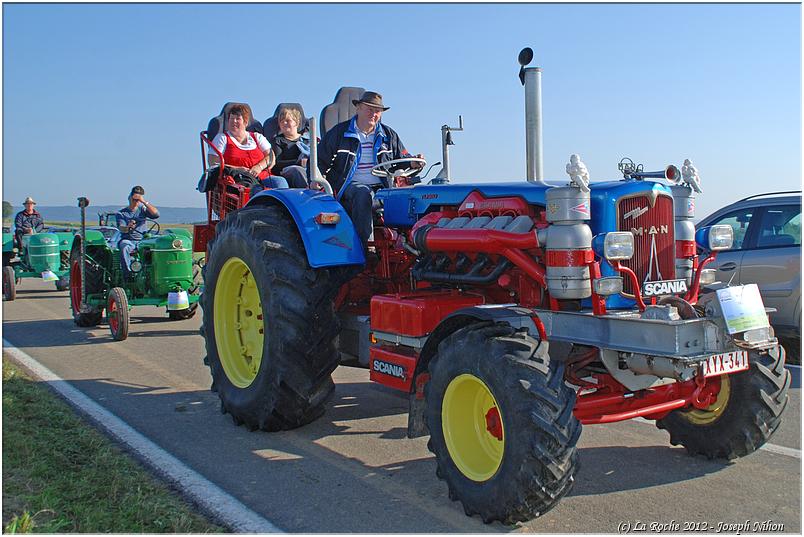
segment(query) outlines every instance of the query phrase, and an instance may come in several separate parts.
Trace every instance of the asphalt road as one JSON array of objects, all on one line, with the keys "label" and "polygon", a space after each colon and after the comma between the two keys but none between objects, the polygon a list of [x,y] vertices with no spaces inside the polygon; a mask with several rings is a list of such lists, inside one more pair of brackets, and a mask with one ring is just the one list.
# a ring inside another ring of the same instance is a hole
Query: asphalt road
[{"label": "asphalt road", "polygon": [[683,449],[670,446],[667,433],[642,420],[584,428],[579,444],[581,466],[574,489],[550,513],[519,526],[486,525],[477,517],[466,517],[459,503],[449,500],[446,485],[435,476],[435,460],[426,447],[427,438],[406,439],[407,401],[400,393],[369,383],[367,370],[340,366],[335,373],[337,390],[322,419],[297,430],[278,433],[250,432],[233,424],[229,416],[220,413],[217,396],[209,391],[210,376],[202,361],[205,342],[198,332],[201,311],[193,320],[170,322],[159,308],[134,307],[129,340],[114,343],[105,324],[89,330],[73,325],[66,292],[59,293],[43,281],[23,280],[16,301],[3,303],[3,337],[189,466],[283,530],[291,532],[450,533],[500,532],[615,533],[626,523],[633,529],[659,529],[683,531],[685,524],[707,524],[714,533],[720,524],[770,523],[782,525],[785,533],[801,533],[801,434],[800,369],[797,373],[784,421],[771,443],[794,450],[786,454],[765,449],[732,463],[689,457]]}]

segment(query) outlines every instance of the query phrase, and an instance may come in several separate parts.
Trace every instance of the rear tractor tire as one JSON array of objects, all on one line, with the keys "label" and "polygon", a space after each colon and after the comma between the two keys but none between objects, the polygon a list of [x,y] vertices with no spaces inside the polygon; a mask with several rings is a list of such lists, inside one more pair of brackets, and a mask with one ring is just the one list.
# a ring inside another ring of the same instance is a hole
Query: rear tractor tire
[{"label": "rear tractor tire", "polygon": [[[82,297],[81,275],[80,271],[81,263],[80,249],[76,247],[72,249],[70,257],[70,297],[71,309],[75,324],[80,327],[90,327],[97,326],[102,321],[103,308],[85,306],[82,312],[80,308]],[[92,293],[100,293],[103,289],[103,274],[98,270],[89,262],[85,260],[85,285],[87,294]]]},{"label": "rear tractor tire", "polygon": [[7,265],[3,267],[2,281],[3,295],[4,301],[13,301],[16,297],[16,286],[17,282],[15,272],[12,266]]},{"label": "rear tractor tire", "polygon": [[209,244],[209,254],[204,270],[205,287],[200,299],[204,313],[201,331],[205,338],[208,364],[212,378],[212,390],[219,393],[222,411],[230,413],[236,425],[244,424],[248,429],[272,431],[290,429],[309,423],[324,413],[324,405],[335,389],[330,375],[338,364],[339,356],[335,346],[335,339],[339,329],[333,303],[339,282],[330,270],[311,268],[294,222],[282,208],[271,206],[245,207],[230,214],[216,226],[216,236]]},{"label": "rear tractor tire", "polygon": [[115,341],[123,341],[128,337],[129,329],[129,307],[126,293],[124,289],[119,287],[114,287],[109,292],[106,310],[107,320],[110,330],[112,336]]},{"label": "rear tractor tire", "polygon": [[478,514],[487,524],[496,521],[508,524],[530,520],[550,510],[571,489],[578,466],[576,444],[581,432],[581,423],[573,416],[576,393],[563,382],[564,364],[550,360],[546,345],[504,323],[480,322],[459,330],[444,340],[429,365],[431,378],[426,387],[426,418],[431,436],[428,447],[436,455],[437,475],[448,483],[450,498],[461,502],[467,515]]},{"label": "rear tractor tire", "polygon": [[706,409],[676,410],[657,422],[657,427],[669,431],[671,445],[683,445],[691,455],[703,455],[710,459],[733,459],[753,453],[768,441],[779,426],[788,401],[788,391],[791,381],[790,372],[784,367],[785,361],[784,350],[780,345],[768,352],[749,352],[749,370],[720,377],[720,391],[715,402]]}]

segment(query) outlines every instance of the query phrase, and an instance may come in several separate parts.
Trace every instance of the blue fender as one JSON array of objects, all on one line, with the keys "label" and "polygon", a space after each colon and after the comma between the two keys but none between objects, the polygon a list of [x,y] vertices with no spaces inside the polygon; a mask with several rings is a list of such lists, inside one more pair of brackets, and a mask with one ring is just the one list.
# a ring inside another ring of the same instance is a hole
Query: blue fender
[{"label": "blue fender", "polygon": [[[294,220],[303,242],[309,265],[314,268],[348,265],[365,264],[365,256],[362,245],[351,220],[342,205],[331,196],[322,192],[303,189],[269,189],[260,192],[249,200],[246,207],[268,203],[279,202],[286,208]],[[315,216],[323,212],[340,214],[339,223],[322,225],[315,222]]]}]

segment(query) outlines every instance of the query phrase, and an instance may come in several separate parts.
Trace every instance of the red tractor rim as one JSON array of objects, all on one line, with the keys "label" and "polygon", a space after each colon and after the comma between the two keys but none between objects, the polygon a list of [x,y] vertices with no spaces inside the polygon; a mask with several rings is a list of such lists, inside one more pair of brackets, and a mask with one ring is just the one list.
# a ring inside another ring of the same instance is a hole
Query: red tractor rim
[{"label": "red tractor rim", "polygon": [[80,313],[80,308],[82,289],[81,291],[80,265],[78,261],[76,261],[71,265],[70,276],[70,289],[71,305],[73,313],[76,314]]},{"label": "red tractor rim", "polygon": [[108,310],[108,320],[110,328],[112,332],[117,333],[119,328],[119,310],[117,300],[113,297],[109,299]]}]

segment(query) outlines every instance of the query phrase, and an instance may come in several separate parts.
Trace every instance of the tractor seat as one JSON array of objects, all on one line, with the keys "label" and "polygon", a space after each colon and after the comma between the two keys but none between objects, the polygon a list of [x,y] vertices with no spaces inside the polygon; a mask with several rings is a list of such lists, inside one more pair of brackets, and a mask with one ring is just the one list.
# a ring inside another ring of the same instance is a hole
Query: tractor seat
[{"label": "tractor seat", "polygon": [[[255,119],[252,109],[247,103],[227,102],[223,107],[220,114],[209,120],[207,129],[203,132],[207,139],[211,142],[218,134],[224,130],[228,114],[232,107],[237,104],[242,104],[248,109],[250,116],[250,122],[246,129],[249,132],[254,132],[262,134],[263,130],[262,124]],[[204,193],[209,191],[215,188],[219,175],[218,166],[210,167],[202,174],[197,187],[198,191]],[[209,153],[210,149],[209,145],[204,144],[204,149],[205,153]]]},{"label": "tractor seat", "polygon": [[207,138],[211,141],[216,135],[224,130],[229,110],[236,104],[241,104],[245,105],[249,112],[251,118],[246,130],[250,132],[257,132],[262,134],[262,124],[256,120],[250,106],[245,103],[229,102],[224,105],[220,113],[209,121],[206,133]]},{"label": "tractor seat", "polygon": [[267,119],[265,121],[262,126],[262,133],[269,141],[273,140],[279,131],[278,118],[280,111],[285,108],[294,109],[300,113],[301,121],[298,130],[299,134],[304,136],[309,129],[309,123],[308,119],[305,115],[303,108],[300,103],[280,103],[276,108],[273,115]]},{"label": "tractor seat", "polygon": [[325,133],[336,125],[353,117],[355,113],[355,107],[351,102],[360,98],[366,90],[360,87],[342,87],[337,91],[333,102],[323,108],[320,117],[320,132],[319,136],[323,137]]}]

